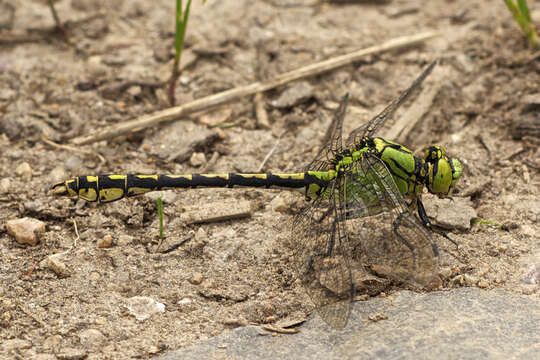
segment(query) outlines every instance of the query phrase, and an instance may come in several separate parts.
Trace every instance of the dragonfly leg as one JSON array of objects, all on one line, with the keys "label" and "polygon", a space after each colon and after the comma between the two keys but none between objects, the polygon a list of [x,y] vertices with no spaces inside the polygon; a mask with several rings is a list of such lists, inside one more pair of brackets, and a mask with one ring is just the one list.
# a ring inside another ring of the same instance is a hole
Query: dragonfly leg
[{"label": "dragonfly leg", "polygon": [[435,232],[442,236],[451,242],[457,247],[459,246],[459,243],[448,236],[444,231],[440,230],[434,228],[429,219],[426,212],[424,207],[423,204],[420,199],[417,199],[417,202],[418,214],[424,226],[431,231]]},{"label": "dragonfly leg", "polygon": [[404,211],[399,214],[399,215],[393,223],[393,231],[396,236],[404,245],[408,247],[410,251],[414,253],[415,248],[414,247],[414,246],[401,236],[401,235],[398,230],[399,226],[400,226],[402,217],[407,213]]}]

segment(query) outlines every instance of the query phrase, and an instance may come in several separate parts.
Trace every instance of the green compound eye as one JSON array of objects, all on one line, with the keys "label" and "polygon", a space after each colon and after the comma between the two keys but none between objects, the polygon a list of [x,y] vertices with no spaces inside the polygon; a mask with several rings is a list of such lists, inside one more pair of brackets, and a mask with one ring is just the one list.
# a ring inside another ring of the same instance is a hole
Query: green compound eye
[{"label": "green compound eye", "polygon": [[432,146],[425,152],[425,160],[428,165],[428,189],[431,193],[447,195],[451,193],[462,172],[462,166],[460,160],[453,158],[449,158],[441,147],[437,146]]}]

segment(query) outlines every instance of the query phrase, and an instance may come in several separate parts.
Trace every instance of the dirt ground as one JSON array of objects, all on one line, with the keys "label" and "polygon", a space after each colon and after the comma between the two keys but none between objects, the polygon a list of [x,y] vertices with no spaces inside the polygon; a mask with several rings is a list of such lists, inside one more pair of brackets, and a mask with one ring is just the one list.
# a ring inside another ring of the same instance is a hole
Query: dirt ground
[{"label": "dirt ground", "polygon": [[[167,107],[166,92],[151,85],[168,78],[173,54],[174,1],[119,1],[61,0],[56,3],[59,16],[66,24],[69,42],[52,31],[53,19],[43,1],[0,0],[0,120],[1,175],[0,214],[0,337],[2,357],[52,359],[98,359],[145,358],[172,349],[188,346],[243,324],[282,324],[306,318],[314,309],[293,273],[284,226],[291,218],[288,206],[302,197],[276,190],[211,189],[178,191],[165,194],[165,239],[160,250],[182,243],[177,250],[161,254],[156,244],[158,229],[155,196],[144,196],[101,205],[65,198],[53,198],[48,192],[52,184],[76,175],[110,173],[177,173],[257,171],[267,154],[276,147],[261,171],[299,171],[313,157],[330,121],[331,111],[347,90],[352,93],[345,131],[359,127],[404,89],[436,57],[441,61],[417,97],[397,112],[396,120],[415,104],[425,105],[417,124],[400,140],[414,150],[436,142],[464,163],[465,171],[453,201],[438,209],[435,221],[441,223],[465,202],[482,219],[503,223],[505,228],[484,224],[451,229],[450,235],[460,243],[459,250],[440,237],[442,289],[463,286],[497,288],[538,297],[540,270],[539,179],[540,57],[531,50],[502,1],[426,1],[421,7],[406,1],[276,1],[194,1],[186,41],[185,67],[175,92],[179,104],[399,37],[435,29],[442,34],[421,46],[367,57],[355,63],[306,80],[313,89],[306,101],[282,109],[274,106],[283,92],[295,83],[264,93],[262,100],[270,121],[268,129],[257,119],[253,96],[209,111],[121,137],[67,150],[43,142],[42,134],[59,144],[70,145],[70,139]],[[5,222],[27,216],[46,222],[46,230],[36,246],[21,246],[7,233]],[[246,200],[251,217],[189,226],[185,216],[208,210],[216,212],[245,204]],[[127,307],[134,296],[145,296],[165,305],[165,310],[139,322]],[[46,262],[53,253],[66,268],[63,275],[54,272]],[[529,1],[533,19],[540,22],[540,1]],[[399,285],[376,290],[374,296],[397,290]],[[102,248],[97,245],[112,239],[113,246]],[[116,86],[129,81],[138,82],[133,86]]]}]

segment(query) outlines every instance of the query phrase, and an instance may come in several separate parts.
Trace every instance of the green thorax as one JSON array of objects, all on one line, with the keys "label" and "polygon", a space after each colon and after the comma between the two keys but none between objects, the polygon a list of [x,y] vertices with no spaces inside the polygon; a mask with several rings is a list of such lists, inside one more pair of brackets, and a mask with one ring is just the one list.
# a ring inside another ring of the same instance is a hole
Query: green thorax
[{"label": "green thorax", "polygon": [[[398,189],[401,194],[406,197],[414,197],[421,194],[425,183],[426,173],[425,161],[421,158],[415,157],[411,150],[397,143],[381,138],[377,138],[365,137],[357,144],[350,149],[347,149],[336,156],[335,164],[335,168],[324,172],[310,172],[322,180],[329,182],[333,180],[342,172],[352,171],[353,176],[358,184],[356,189],[352,183],[348,193],[358,196],[364,184],[373,184],[377,181],[375,173],[362,169],[359,164],[362,159],[367,153],[371,153],[382,160],[391,174]],[[324,191],[316,194],[308,189],[308,197],[315,198],[326,192]],[[316,190],[315,186],[312,190]]]}]

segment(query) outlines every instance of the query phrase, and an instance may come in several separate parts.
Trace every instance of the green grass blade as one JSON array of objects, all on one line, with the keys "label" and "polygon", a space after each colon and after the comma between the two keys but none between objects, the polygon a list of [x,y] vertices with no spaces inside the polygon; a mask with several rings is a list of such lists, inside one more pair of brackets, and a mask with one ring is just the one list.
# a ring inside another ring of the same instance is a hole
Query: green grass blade
[{"label": "green grass blade", "polygon": [[163,206],[162,195],[159,195],[157,198],[157,205],[159,217],[159,222],[160,230],[159,234],[160,242],[162,241],[163,237],[164,230],[163,221]]},{"label": "green grass blade", "polygon": [[531,23],[530,11],[529,10],[526,0],[517,0],[517,3],[521,13],[523,17],[526,22]]}]

